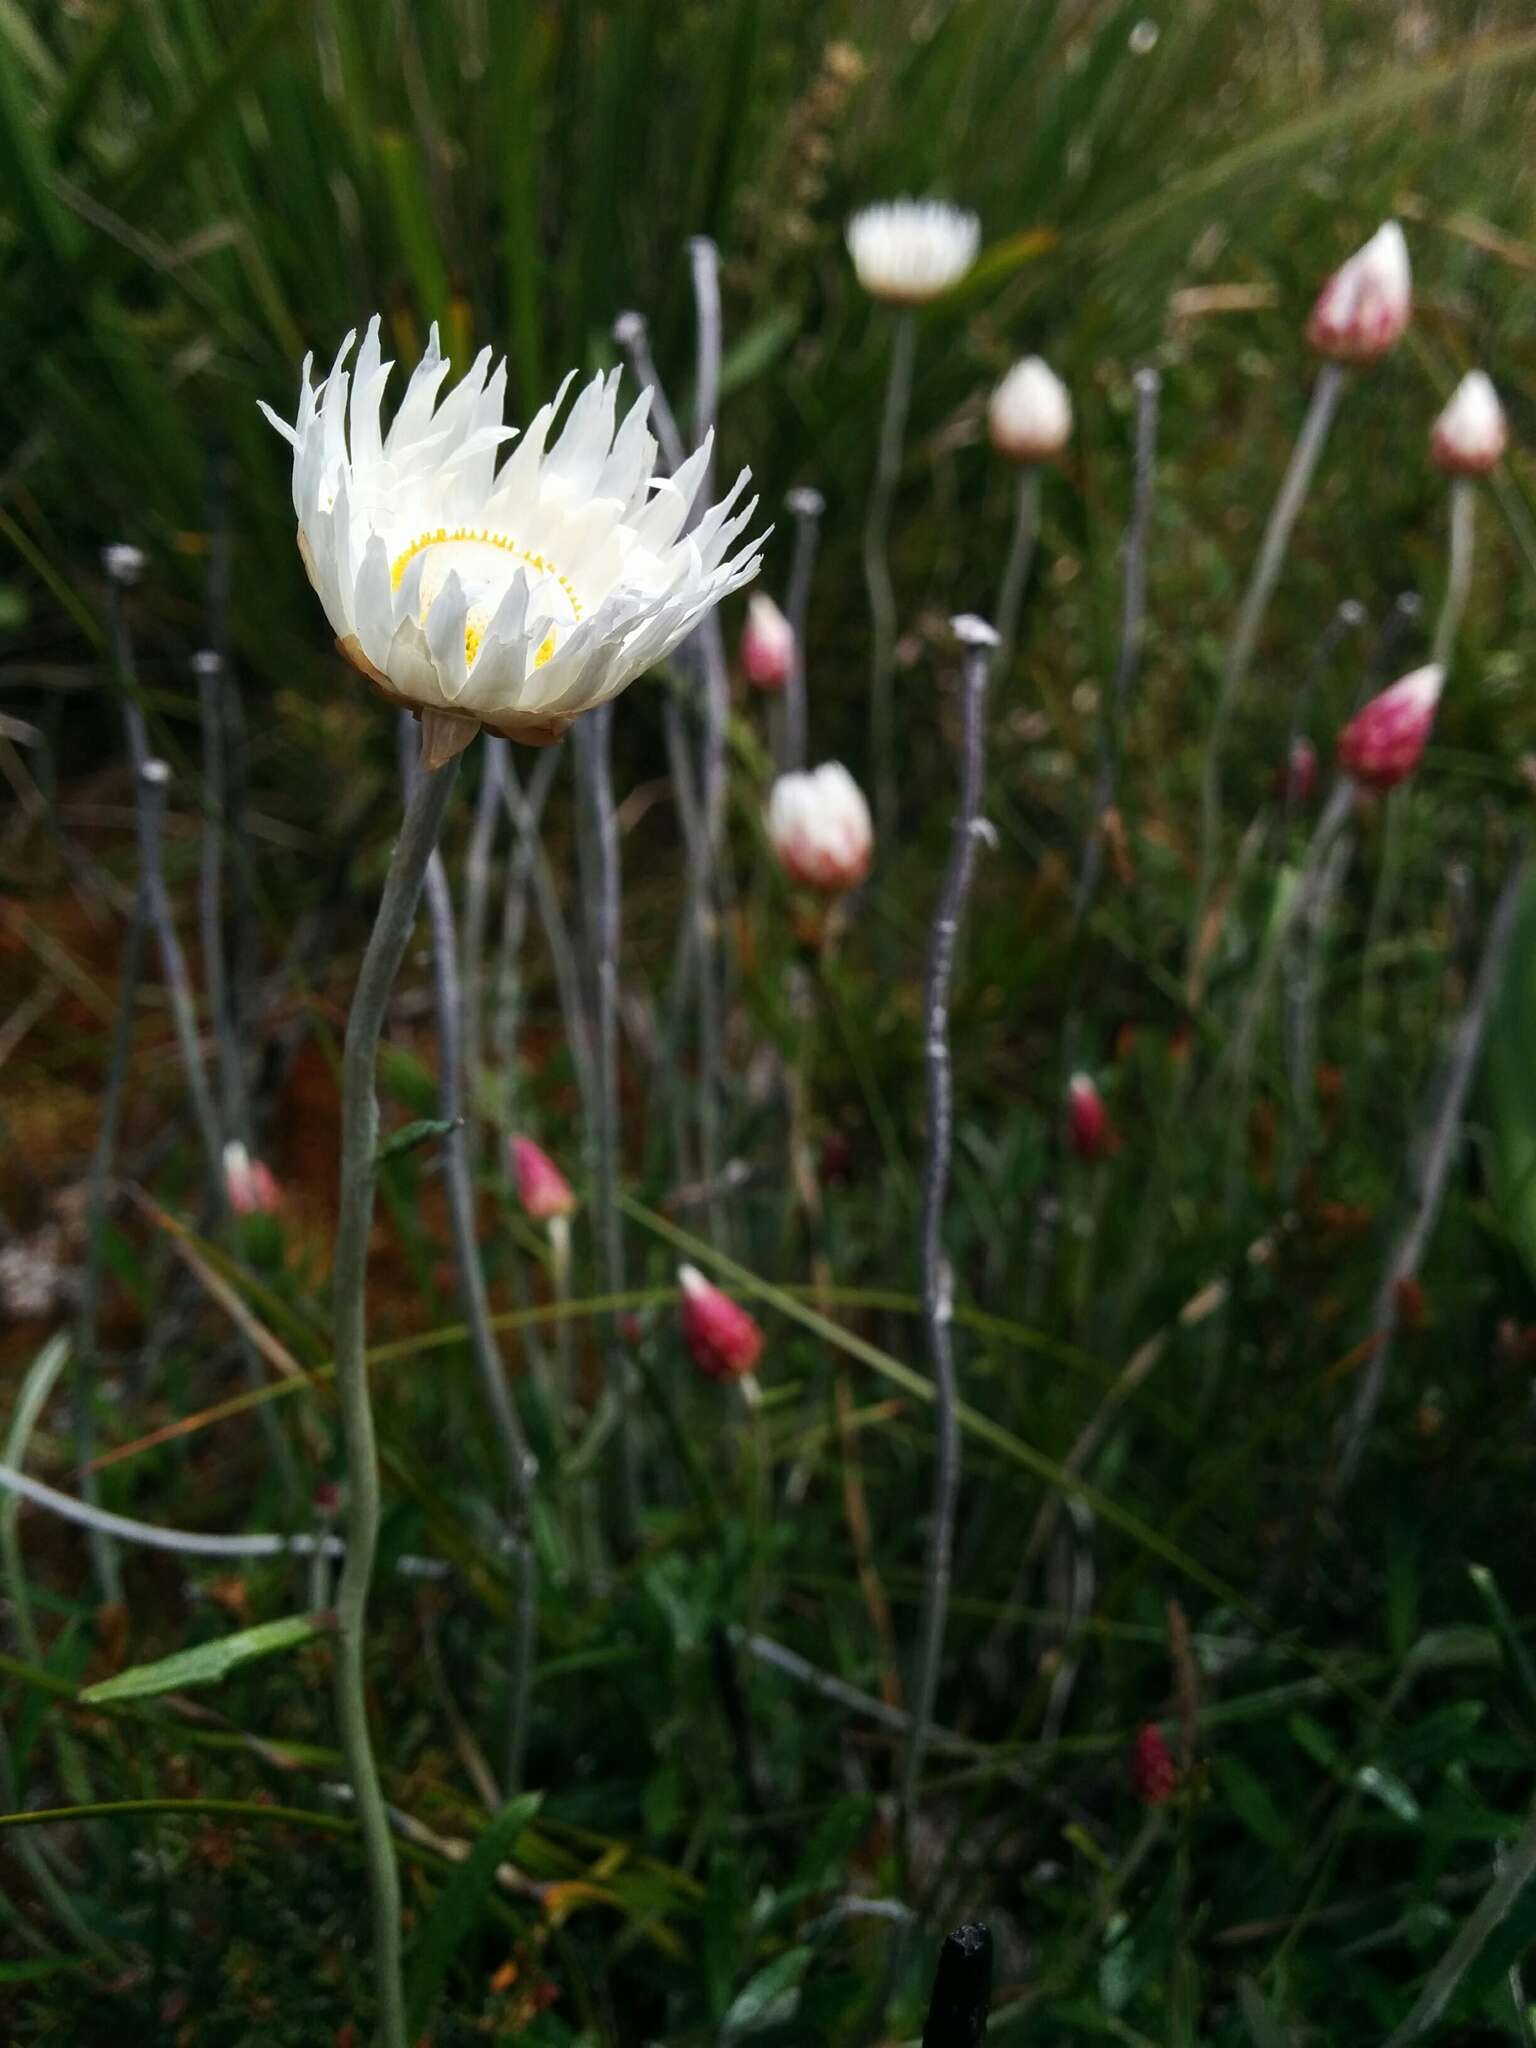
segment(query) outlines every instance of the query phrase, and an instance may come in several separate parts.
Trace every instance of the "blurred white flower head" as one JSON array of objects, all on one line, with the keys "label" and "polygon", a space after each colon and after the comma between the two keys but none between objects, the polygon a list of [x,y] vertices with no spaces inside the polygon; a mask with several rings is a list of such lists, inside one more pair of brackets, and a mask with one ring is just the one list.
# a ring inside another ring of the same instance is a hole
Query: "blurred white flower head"
[{"label": "blurred white flower head", "polygon": [[392,365],[381,360],[378,316],[370,323],[351,378],[344,366],[356,336],[348,335],[325,381],[315,386],[307,358],[294,425],[261,408],[294,450],[292,490],[301,556],[345,657],[391,699],[428,718],[426,757],[435,765],[466,745],[481,726],[533,745],[553,742],[579,714],[609,700],[672,650],[719,600],[757,573],[756,541],[737,545],[756,505],[734,510],[750,472],[684,532],[712,453],[707,442],[670,478],[656,476],[647,391],[616,427],[618,371],[594,377],[578,394],[552,446],[546,446],[571,378],[500,462],[516,431],[502,423],[507,368],[485,351],[438,404],[448,369],[435,330],[387,431],[381,427],[380,404]]},{"label": "blurred white flower head", "polygon": [[868,803],[847,769],[833,761],[810,772],[787,773],[775,782],[768,805],[767,829],[777,857],[791,880],[827,894],[838,894],[858,886],[868,874],[873,848],[873,828]]},{"label": "blurred white flower head", "polygon": [[850,218],[845,233],[858,282],[872,297],[888,303],[906,306],[922,305],[944,293],[970,270],[979,246],[979,221],[975,215],[942,202],[904,199],[867,207]]},{"label": "blurred white flower head", "polygon": [[771,597],[755,591],[748,599],[748,614],[741,641],[742,662],[748,681],[758,688],[771,691],[782,689],[790,678],[795,654],[795,633],[789,620]]},{"label": "blurred white flower head", "polygon": [[1343,362],[1362,363],[1377,360],[1393,347],[1407,327],[1411,312],[1411,271],[1406,241],[1397,221],[1388,221],[1326,282],[1314,306],[1307,327],[1307,340],[1320,354]]},{"label": "blurred white flower head", "polygon": [[1073,412],[1068,390],[1041,357],[1032,356],[1015,363],[993,392],[988,405],[988,432],[994,447],[1009,459],[1023,464],[1052,459],[1063,451],[1072,432]]},{"label": "blurred white flower head", "polygon": [[1440,468],[1452,474],[1481,474],[1492,470],[1503,456],[1507,443],[1507,426],[1504,411],[1491,380],[1479,369],[1466,374],[1435,422],[1431,438],[1432,457]]}]

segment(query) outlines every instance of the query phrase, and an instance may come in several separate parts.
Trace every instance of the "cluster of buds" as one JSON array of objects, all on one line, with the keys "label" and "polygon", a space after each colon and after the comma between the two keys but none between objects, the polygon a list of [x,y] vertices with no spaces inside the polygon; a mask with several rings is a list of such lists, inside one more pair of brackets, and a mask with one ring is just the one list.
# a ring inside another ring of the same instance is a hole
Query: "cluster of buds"
[{"label": "cluster of buds", "polygon": [[1038,463],[1059,457],[1069,441],[1073,425],[1073,409],[1067,388],[1041,357],[1031,356],[1016,363],[993,391],[987,407],[988,434],[995,449],[1007,459],[1021,465]]},{"label": "cluster of buds", "polygon": [[519,1202],[527,1216],[534,1222],[545,1223],[569,1217],[577,1206],[575,1195],[568,1181],[550,1156],[527,1136],[517,1135],[511,1138],[509,1148]]},{"label": "cluster of buds", "polygon": [[1091,1077],[1080,1072],[1073,1075],[1068,1084],[1066,1100],[1067,1135],[1072,1152],[1086,1163],[1097,1163],[1110,1156],[1118,1149],[1120,1141],[1102,1097]]},{"label": "cluster of buds", "polygon": [[772,598],[762,593],[755,593],[749,597],[747,617],[741,640],[741,661],[748,683],[765,691],[781,691],[791,677],[795,656],[795,634],[789,620]]},{"label": "cluster of buds", "polygon": [[223,1165],[225,1194],[231,1210],[238,1216],[275,1215],[282,1206],[281,1188],[270,1168],[261,1160],[252,1158],[244,1144],[232,1141],[224,1146]]},{"label": "cluster of buds", "polygon": [[768,836],[781,866],[793,882],[828,895],[839,895],[862,884],[869,871],[875,839],[867,800],[843,765],[832,761],[808,773],[796,772],[779,777],[771,790],[766,821]]},{"label": "cluster of buds", "polygon": [[764,1346],[764,1332],[754,1318],[692,1266],[684,1263],[678,1270],[682,1335],[698,1371],[711,1381],[722,1382],[745,1379],[755,1371]]},{"label": "cluster of buds", "polygon": [[1444,669],[1433,663],[1410,673],[1370,700],[1345,727],[1336,745],[1339,764],[1359,785],[1375,790],[1389,790],[1405,780],[1417,768],[1428,740],[1444,680]]},{"label": "cluster of buds", "polygon": [[1309,343],[1321,356],[1356,365],[1373,362],[1390,352],[1407,328],[1412,310],[1411,271],[1406,241],[1396,221],[1389,221],[1326,281],[1312,309],[1306,332]]}]

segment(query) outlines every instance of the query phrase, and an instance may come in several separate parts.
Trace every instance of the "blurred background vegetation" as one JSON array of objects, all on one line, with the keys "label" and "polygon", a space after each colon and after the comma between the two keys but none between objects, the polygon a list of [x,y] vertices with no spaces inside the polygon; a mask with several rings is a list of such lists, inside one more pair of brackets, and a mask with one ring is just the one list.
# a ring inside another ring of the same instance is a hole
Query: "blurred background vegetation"
[{"label": "blurred background vegetation", "polygon": [[[1011,515],[1012,481],[986,449],[986,392],[1015,355],[1038,350],[1069,380],[1079,433],[1045,488],[1044,533],[1014,673],[998,680],[988,812],[1002,847],[984,866],[954,1023],[960,1095],[954,1250],[968,1396],[1052,1460],[1075,1443],[1137,1345],[1163,1334],[1158,1375],[1116,1418],[1091,1466],[1094,1590],[1064,1637],[1070,1552],[1036,1590],[1018,1668],[974,1677],[1039,1502],[1038,1477],[973,1447],[950,1667],[939,1710],[982,1747],[934,1764],[924,1913],[989,1916],[1001,1933],[1002,2037],[1279,2044],[1385,2040],[1486,1882],[1531,1797],[1531,1326],[1536,1325],[1536,915],[1519,944],[1424,1300],[1346,1525],[1291,1543],[1302,1522],[1403,1189],[1422,1103],[1528,793],[1536,610],[1536,31],[1516,0],[0,0],[0,691],[39,744],[25,757],[62,834],[1,837],[0,969],[28,993],[64,953],[80,976],[0,1072],[8,1236],[34,1230],[90,1154],[119,929],[72,893],[71,842],[132,881],[115,691],[97,557],[108,540],[144,548],[151,568],[132,605],[139,670],[159,746],[179,768],[196,761],[189,655],[227,643],[244,698],[255,871],[253,946],[265,973],[320,918],[324,944],[280,998],[298,1020],[262,1144],[292,1193],[264,1310],[307,1365],[324,1358],[335,1090],[327,1061],[395,815],[393,725],[336,661],[294,552],[285,450],[255,409],[288,410],[303,355],[380,310],[407,367],[437,322],[463,366],[487,342],[511,361],[511,417],[525,419],[569,369],[612,362],[615,315],[638,307],[676,407],[690,399],[689,237],[723,252],[727,361],[720,467],[747,463],[777,520],[766,584],[789,561],[783,491],[813,482],[829,501],[808,639],[813,758],[841,753],[861,773],[868,642],[858,546],[890,331],[851,282],[842,223],[858,204],[902,192],[935,192],[977,209],[984,252],[973,276],[925,319],[895,526],[904,742],[901,844],[882,847],[866,913],[827,977],[814,1075],[843,1175],[831,1251],[840,1283],[912,1292],[913,1170],[922,1143],[916,969],[953,801],[944,619],[992,603]],[[773,1468],[814,1508],[757,1527],[735,1493],[702,1517],[675,1471],[659,1485],[651,1542],[592,1608],[546,1615],[532,1780],[549,1788],[518,1859],[541,1883],[461,1929],[441,2042],[855,2042],[879,1977],[884,1929],[833,1909],[881,1888],[884,1741],[761,1672],[749,1680],[765,1811],[744,1790],[711,1650],[717,1625],[751,1622],[877,1691],[882,1675],[835,1484],[822,1349],[779,1316],[768,1373]],[[1286,1166],[1291,1102],[1267,1040],[1250,1117],[1175,1084],[1194,1046],[1219,1048],[1240,1006],[1292,844],[1271,784],[1324,625],[1343,598],[1371,623],[1324,668],[1309,716],[1321,752],[1368,682],[1419,660],[1444,580],[1444,480],[1427,464],[1433,413],[1465,367],[1490,371],[1511,414],[1514,454],[1483,494],[1474,596],[1422,786],[1405,811],[1392,927],[1366,946],[1380,822],[1367,817],[1340,910],[1321,1003],[1324,1090]],[[20,1950],[0,1970],[16,2041],[308,2044],[348,2039],[360,1916],[347,1854],[324,1837],[238,1821],[122,1824],[80,1838],[92,1926],[122,1947],[110,2002],[100,1976]],[[1234,860],[1206,1004],[1191,1017],[1178,980],[1190,907],[1201,737],[1224,638],[1307,397],[1301,326],[1320,279],[1389,213],[1413,252],[1418,316],[1407,343],[1352,380],[1238,719],[1227,782],[1231,841],[1258,819],[1266,858]],[[397,1590],[382,1603],[394,1793],[444,1836],[479,1820],[455,1757],[439,1679],[475,1714],[495,1679],[482,1651],[505,1582],[477,1517],[484,1448],[434,1366],[391,1379],[383,1396],[393,1552],[446,1548],[472,1587],[430,1611]],[[294,1755],[333,1741],[318,1649],[230,1682],[221,1720],[79,1717],[100,1797],[189,1795],[316,1805]],[[1118,549],[1128,501],[1133,371],[1164,373],[1150,625],[1125,767],[1126,854],[1080,939],[1068,915],[1119,611]],[[732,1148],[771,1150],[774,1112],[748,1086],[752,1047],[796,1032],[780,897],[765,873],[753,710],[740,721],[732,843],[741,885]],[[666,972],[680,897],[659,685],[637,687],[616,729],[627,869],[625,972],[637,985]],[[104,1498],[151,1519],[273,1526],[284,1508],[248,1426],[211,1431],[103,1473]],[[47,1670],[8,1678],[22,1775],[50,1785],[56,1696],[127,1657],[92,1610],[67,1536],[34,1544]],[[858,1382],[869,1517],[904,1640],[915,1613],[931,1436],[924,1411]],[[130,1580],[135,1658],[294,1607],[283,1569],[193,1580],[137,1559]],[[1092,1187],[1057,1188],[1087,1231],[1045,1263],[1032,1247],[1062,1087],[1073,1063],[1103,1074],[1126,1148]],[[1165,1602],[1190,1610],[1200,1682],[1199,1761],[1179,1802],[1147,1817],[1123,1782],[1129,1734],[1173,1699]],[[451,1289],[430,1168],[413,1154],[386,1178],[400,1254],[374,1333],[421,1335],[447,1325]],[[1502,1922],[1433,2039],[1531,2041],[1518,1967],[1530,1908]],[[223,1391],[195,1323],[107,1426],[123,1441]],[[548,970],[531,946],[530,1094],[542,1138],[579,1157]],[[130,1148],[170,1202],[177,1155],[156,1148],[176,1096],[162,1013],[144,1019]],[[712,1462],[719,1404],[688,1384],[661,1308],[673,1253],[637,1230],[646,1339]],[[116,1342],[141,1351],[169,1278],[125,1221],[113,1245]],[[779,1280],[807,1277],[773,1185],[734,1203],[733,1250]],[[431,1032],[407,1002],[386,1077],[392,1115],[431,1113]],[[629,1106],[630,1171],[644,1198],[668,1194],[639,1086]],[[916,1327],[894,1307],[847,1312],[902,1359],[918,1357]],[[527,1262],[507,1217],[486,1244],[499,1306]],[[172,838],[185,903],[196,863],[195,770]],[[1217,1321],[1184,1329],[1179,1311],[1218,1278],[1231,1290]],[[0,1330],[0,1357],[20,1378],[38,1328]],[[1063,1728],[1047,1703],[1064,1655],[1077,1687]],[[569,792],[551,806],[550,845],[569,864]],[[921,1958],[891,2024],[915,2031]],[[429,1845],[412,1911],[441,1890]]]}]

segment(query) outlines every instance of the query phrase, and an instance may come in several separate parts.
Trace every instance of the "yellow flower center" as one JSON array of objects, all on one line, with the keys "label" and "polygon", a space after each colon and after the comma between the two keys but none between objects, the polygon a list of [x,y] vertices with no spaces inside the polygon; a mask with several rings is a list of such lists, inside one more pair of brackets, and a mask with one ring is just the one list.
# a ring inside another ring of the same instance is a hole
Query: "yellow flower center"
[{"label": "yellow flower center", "polygon": [[[422,570],[422,624],[451,572],[456,569],[471,599],[465,626],[465,665],[474,665],[496,605],[516,564],[525,565],[543,579],[543,595],[551,595],[550,586],[562,596],[573,624],[581,619],[584,609],[572,583],[544,554],[523,547],[509,535],[490,529],[438,527],[417,537],[396,556],[391,566],[391,588],[397,592],[413,559],[440,549],[437,559]],[[555,653],[556,632],[550,630],[534,655],[533,667],[542,667]]]}]

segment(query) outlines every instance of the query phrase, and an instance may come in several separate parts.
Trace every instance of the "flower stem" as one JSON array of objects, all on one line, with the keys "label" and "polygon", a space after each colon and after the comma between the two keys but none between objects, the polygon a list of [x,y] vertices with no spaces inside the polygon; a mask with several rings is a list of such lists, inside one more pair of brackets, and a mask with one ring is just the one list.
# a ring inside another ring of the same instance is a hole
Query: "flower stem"
[{"label": "flower stem", "polygon": [[905,428],[910,402],[916,342],[916,325],[910,308],[896,315],[876,464],[868,506],[863,545],[864,568],[873,626],[870,711],[870,748],[875,795],[878,843],[891,845],[897,805],[894,715],[896,608],[889,558],[889,530],[892,505],[901,465]]},{"label": "flower stem", "polygon": [[807,709],[805,634],[809,598],[819,539],[819,528],[824,502],[819,491],[801,487],[788,493],[785,503],[795,520],[795,540],[786,599],[786,616],[793,635],[790,666],[783,693],[781,742],[778,765],[780,774],[803,770],[806,755]]},{"label": "flower stem", "polygon": [[1125,719],[1140,661],[1145,627],[1148,541],[1153,491],[1159,399],[1161,380],[1157,370],[1144,366],[1135,373],[1137,408],[1135,443],[1135,476],[1131,514],[1123,549],[1123,593],[1121,637],[1113,694],[1102,715],[1098,773],[1074,900],[1073,923],[1079,925],[1091,905],[1101,868],[1104,830],[1114,802]]},{"label": "flower stem", "polygon": [[1475,547],[1475,486],[1471,478],[1457,477],[1452,486],[1450,496],[1450,531],[1447,582],[1433,641],[1431,661],[1448,671],[1472,579]]},{"label": "flower stem", "polygon": [[995,669],[998,677],[1007,680],[1016,648],[1023,598],[1038,541],[1041,486],[1039,464],[1029,462],[1020,468],[1016,486],[1014,523],[998,595],[996,613],[1000,642]]},{"label": "flower stem", "polygon": [[375,1190],[378,1113],[375,1089],[377,1054],[391,992],[409,939],[428,862],[437,841],[455,779],[456,762],[420,776],[408,806],[351,1004],[344,1046],[340,1205],[333,1278],[337,1379],[348,1476],[347,1552],[337,1591],[336,1699],[341,1738],[357,1812],[370,1889],[381,2048],[407,2048],[401,1966],[398,1875],[389,1823],[369,1733],[363,1656],[366,1609],[380,1526],[380,1479],[366,1364],[366,1268]]},{"label": "flower stem", "polygon": [[1252,661],[1262,623],[1282,569],[1290,538],[1324,445],[1344,385],[1341,365],[1330,361],[1321,368],[1292,456],[1265,531],[1258,556],[1227,650],[1204,754],[1201,794],[1201,832],[1199,869],[1194,912],[1188,944],[1186,979],[1192,999],[1197,992],[1202,967],[1206,918],[1215,875],[1221,808],[1221,756],[1233,708]]},{"label": "flower stem", "polygon": [[928,1153],[922,1191],[919,1248],[925,1328],[935,1391],[936,1462],[922,1617],[911,1699],[912,1726],[904,1764],[901,1798],[902,1863],[909,1862],[911,1825],[927,1731],[935,1706],[947,1615],[960,1470],[958,1395],[951,1339],[952,1287],[943,1251],[942,1236],[952,1141],[953,1083],[948,1021],[948,1004],[957,936],[984,824],[980,815],[984,759],[984,705],[995,639],[988,633],[988,645],[969,645],[965,658],[961,790],[948,863],[930,937],[923,1010],[927,1064]]},{"label": "flower stem", "polygon": [[462,1306],[481,1389],[491,1419],[502,1469],[508,1543],[517,1591],[515,1628],[510,1650],[504,1783],[509,1796],[520,1788],[535,1641],[537,1588],[530,1519],[534,1466],[507,1382],[505,1365],[495,1339],[477,1239],[465,1117],[465,1091],[460,1030],[462,1016],[455,929],[450,891],[442,856],[434,850],[426,866],[425,895],[433,936],[434,979],[439,1029],[439,1114],[451,1126],[442,1140],[442,1166]]},{"label": "flower stem", "polygon": [[482,749],[482,771],[472,831],[464,862],[464,901],[462,935],[462,986],[460,1026],[464,1075],[464,1108],[468,1118],[466,1149],[472,1166],[482,1154],[483,1121],[480,1114],[485,1012],[485,949],[492,847],[502,808],[501,799],[507,771],[506,741],[487,742]]},{"label": "flower stem", "polygon": [[[620,858],[611,779],[611,706],[603,705],[576,726],[577,763],[586,822],[587,935],[590,946],[594,1003],[595,1088],[588,1106],[593,1115],[597,1231],[605,1288],[614,1295],[624,1290],[623,1226],[619,1211],[618,966],[621,908]],[[620,1537],[627,1548],[633,1544],[638,1526],[640,1493],[637,1451],[631,1417],[631,1368],[613,1315],[604,1323],[608,1380],[618,1404],[617,1441]]]}]

